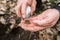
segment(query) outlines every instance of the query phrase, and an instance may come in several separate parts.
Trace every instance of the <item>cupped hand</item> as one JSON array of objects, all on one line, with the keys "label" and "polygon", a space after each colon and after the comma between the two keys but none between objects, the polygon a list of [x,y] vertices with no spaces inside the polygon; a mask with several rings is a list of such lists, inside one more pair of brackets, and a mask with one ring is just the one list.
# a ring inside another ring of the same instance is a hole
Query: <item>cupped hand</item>
[{"label": "cupped hand", "polygon": [[15,6],[16,13],[18,17],[25,18],[26,16],[26,8],[27,6],[31,6],[31,15],[32,15],[36,8],[36,0],[18,0],[17,3],[16,8]]},{"label": "cupped hand", "polygon": [[[33,32],[45,29],[51,27],[53,27],[57,22],[59,18],[59,12],[55,9],[49,9],[45,11],[41,14],[37,16],[28,18],[21,21],[22,26],[21,27],[25,30],[32,31]],[[28,21],[31,23],[26,23]],[[27,21],[26,22],[26,20],[27,20]]]}]

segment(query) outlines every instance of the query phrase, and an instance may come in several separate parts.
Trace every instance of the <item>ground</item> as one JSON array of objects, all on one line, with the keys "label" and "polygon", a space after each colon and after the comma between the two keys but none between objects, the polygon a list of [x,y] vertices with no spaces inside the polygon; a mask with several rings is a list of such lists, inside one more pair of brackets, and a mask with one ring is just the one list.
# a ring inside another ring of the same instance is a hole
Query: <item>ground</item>
[{"label": "ground", "polygon": [[[36,32],[33,33],[33,32],[26,31],[19,27],[16,28],[16,27],[19,23],[20,22],[20,18],[17,17],[15,11],[14,6],[15,8],[17,0],[0,0],[0,40],[60,40],[60,18],[58,21],[55,26],[51,28],[47,28],[47,29]],[[54,6],[54,0],[52,1],[46,0],[48,1],[41,1],[43,2],[42,6],[45,7],[39,12],[43,12],[42,11],[52,7]],[[58,3],[59,1],[59,0],[56,2]],[[47,3],[46,4],[46,2],[47,2]],[[50,4],[50,2],[51,2],[51,3]],[[52,5],[51,6],[51,4],[52,4]],[[37,13],[37,15],[38,15],[38,14]]]}]

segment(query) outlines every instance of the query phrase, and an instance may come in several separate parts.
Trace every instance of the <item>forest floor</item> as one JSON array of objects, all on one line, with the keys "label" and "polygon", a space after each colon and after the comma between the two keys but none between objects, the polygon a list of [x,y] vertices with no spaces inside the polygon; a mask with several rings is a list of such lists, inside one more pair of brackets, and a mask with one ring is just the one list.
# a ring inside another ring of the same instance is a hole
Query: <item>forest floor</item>
[{"label": "forest floor", "polygon": [[[33,32],[26,31],[19,27],[16,27],[21,20],[21,19],[16,16],[15,9],[14,8],[16,5],[17,0],[0,0],[0,40],[60,40],[60,18],[58,21],[55,26],[51,28],[47,28],[47,29],[36,32],[33,33]],[[48,8],[50,8],[49,5]],[[45,8],[46,10],[46,7]]]}]

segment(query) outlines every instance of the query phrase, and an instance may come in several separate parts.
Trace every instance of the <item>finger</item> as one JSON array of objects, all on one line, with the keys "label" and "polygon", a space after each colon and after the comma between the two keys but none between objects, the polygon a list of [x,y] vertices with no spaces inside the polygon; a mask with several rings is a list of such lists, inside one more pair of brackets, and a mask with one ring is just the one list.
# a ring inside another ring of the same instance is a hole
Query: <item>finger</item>
[{"label": "finger", "polygon": [[21,24],[25,24],[25,20],[23,20],[22,19]]},{"label": "finger", "polygon": [[22,3],[21,14],[22,12],[22,17],[25,18],[26,16],[26,3],[24,3],[23,5]]},{"label": "finger", "polygon": [[31,15],[32,15],[36,8],[36,0],[33,0],[31,7]]},{"label": "finger", "polygon": [[30,26],[23,24],[25,25],[21,26],[24,30],[33,32],[45,29],[46,27],[35,26],[35,25]]},{"label": "finger", "polygon": [[[39,25],[44,25],[54,21],[55,20],[57,21],[59,19],[59,14],[58,11],[54,9],[48,9],[48,10],[46,10],[45,12],[42,13],[42,15],[40,15],[38,20],[36,20],[35,21],[33,20],[33,22],[38,23]],[[40,16],[43,17],[40,19]],[[43,16],[43,14],[46,14]],[[45,16],[45,17],[44,17]]]},{"label": "finger", "polygon": [[16,7],[15,11],[16,9],[16,14],[18,17],[22,17],[21,14],[20,7]]},{"label": "finger", "polygon": [[[22,2],[18,1],[16,7],[15,6],[16,13],[18,17],[22,17],[21,14],[21,3]],[[19,2],[20,2],[20,3],[19,4]]]},{"label": "finger", "polygon": [[24,20],[22,23],[22,26],[21,26],[24,30],[33,31],[33,32],[45,29],[47,27],[43,27],[37,26],[34,24],[33,23],[29,24],[24,23]]}]

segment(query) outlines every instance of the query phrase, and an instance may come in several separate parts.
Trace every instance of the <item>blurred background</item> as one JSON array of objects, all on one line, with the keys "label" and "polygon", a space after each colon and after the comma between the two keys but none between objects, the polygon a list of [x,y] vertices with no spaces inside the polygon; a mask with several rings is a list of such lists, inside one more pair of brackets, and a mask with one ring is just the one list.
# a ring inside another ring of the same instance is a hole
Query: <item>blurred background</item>
[{"label": "blurred background", "polygon": [[[33,32],[26,31],[19,27],[16,26],[20,23],[21,19],[16,16],[15,9],[14,9],[16,5],[17,0],[0,0],[0,40],[60,40],[60,18],[58,21],[55,26],[51,28],[47,28],[47,29],[36,32],[33,33]],[[32,16],[40,14],[42,12],[47,9],[52,8],[57,4],[60,3],[60,0],[37,0],[38,4],[37,2],[36,10],[35,14]]]}]

